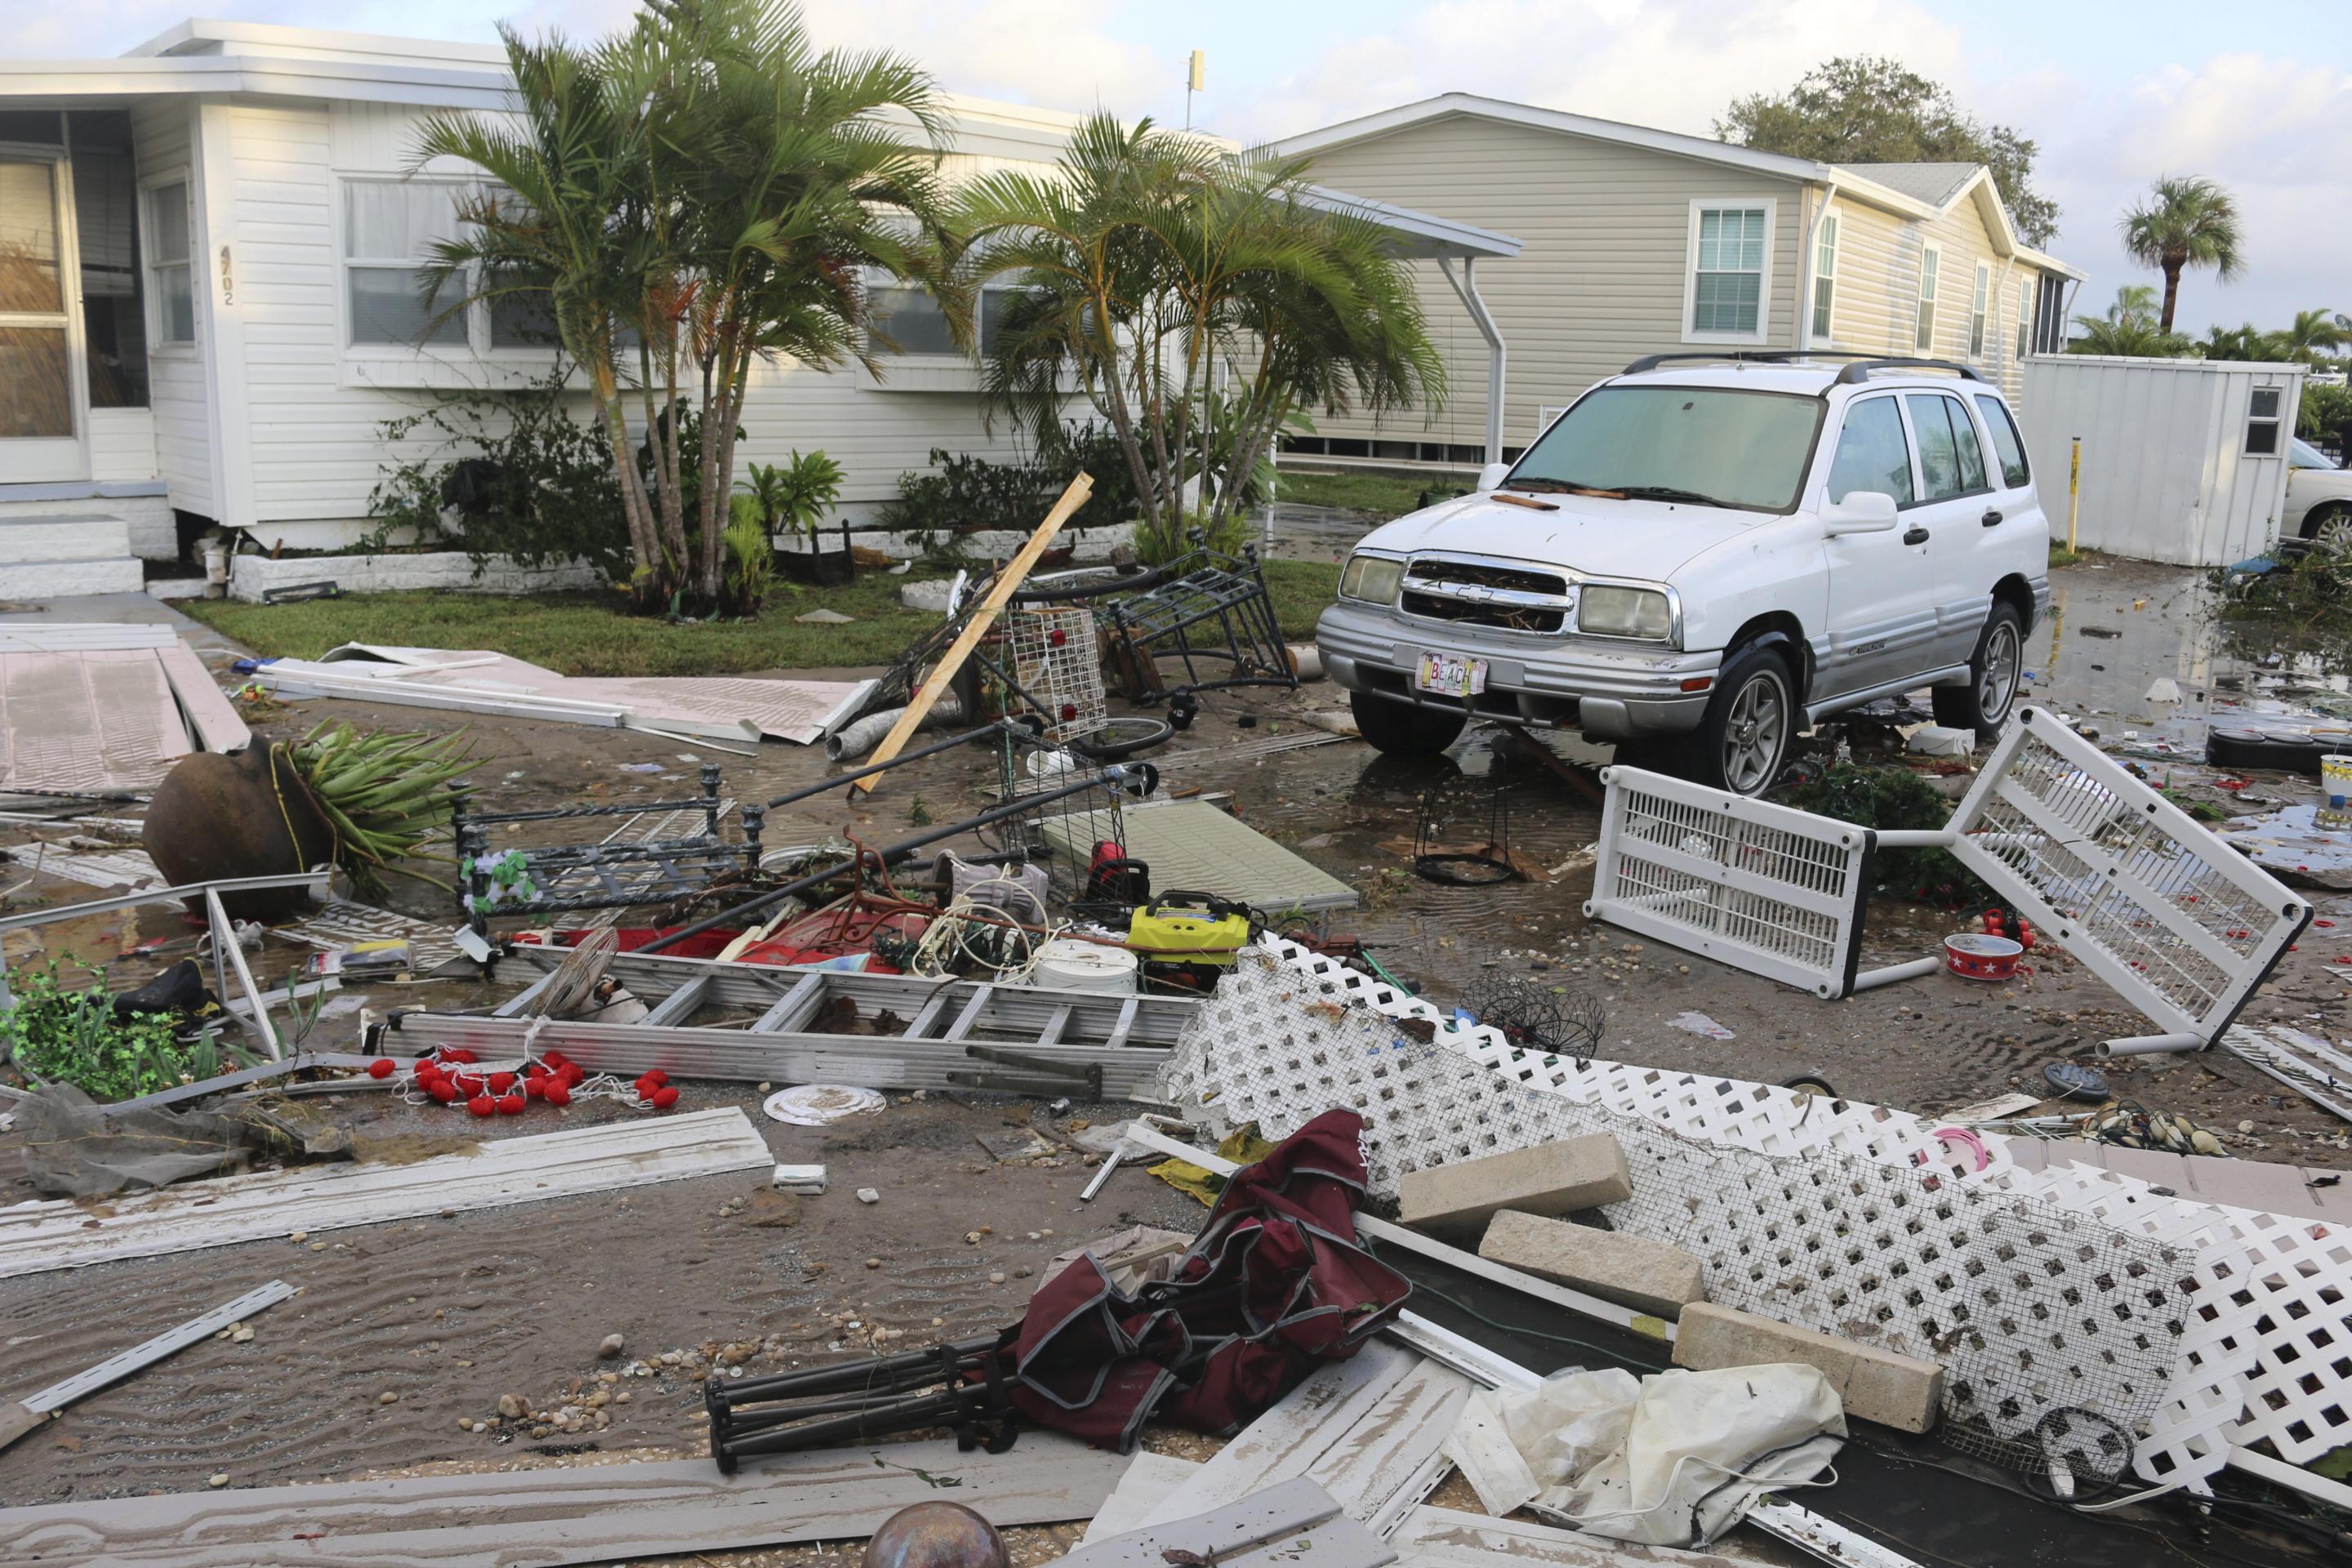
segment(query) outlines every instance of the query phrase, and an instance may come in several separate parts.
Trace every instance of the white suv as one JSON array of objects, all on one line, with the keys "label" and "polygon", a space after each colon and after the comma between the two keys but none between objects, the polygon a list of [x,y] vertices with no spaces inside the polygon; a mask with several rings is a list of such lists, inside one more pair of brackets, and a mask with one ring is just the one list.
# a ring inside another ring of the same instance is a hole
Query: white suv
[{"label": "white suv", "polygon": [[2008,718],[2020,687],[2024,635],[2048,605],[2048,529],[2020,432],[1999,391],[1969,367],[1922,360],[1748,353],[1650,356],[1588,390],[1510,467],[1490,465],[1475,493],[1397,519],[1360,541],[1316,637],[1326,668],[1348,690],[1363,736],[1384,752],[1432,753],[1454,742],[1470,717],[1579,729],[1633,761],[1745,795],[1761,794],[1779,777],[1795,736],[1832,712],[1928,685],[1938,721],[1991,733]]}]

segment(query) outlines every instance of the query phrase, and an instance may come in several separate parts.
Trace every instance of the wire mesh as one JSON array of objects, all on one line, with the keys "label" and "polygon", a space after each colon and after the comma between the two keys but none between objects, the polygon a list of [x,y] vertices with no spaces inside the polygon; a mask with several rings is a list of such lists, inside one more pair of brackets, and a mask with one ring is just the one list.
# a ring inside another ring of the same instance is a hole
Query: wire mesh
[{"label": "wire mesh", "polygon": [[1045,739],[1058,744],[1089,736],[1107,723],[1106,699],[1096,621],[1091,609],[1076,607],[1008,609],[1001,622],[1011,681],[1035,705],[1045,723]]},{"label": "wire mesh", "polygon": [[[1007,817],[997,827],[999,851],[1045,869],[1051,899],[1065,906],[1115,899],[1127,889],[1129,879],[1121,790],[1114,784],[1098,782],[1076,795],[1047,802]],[[1100,765],[1061,748],[1022,743],[1009,735],[999,743],[999,799],[1010,803],[1054,793],[1097,773]]]},{"label": "wire mesh", "polygon": [[2076,1211],[1960,1179],[1934,1157],[1897,1165],[1830,1147],[1782,1156],[1687,1135],[1643,1116],[1585,1102],[1475,1060],[1444,1036],[1424,1042],[1364,1005],[1330,1000],[1315,982],[1255,949],[1244,954],[1186,1032],[1162,1077],[1168,1097],[1192,1114],[1232,1128],[1255,1120],[1267,1137],[1283,1137],[1325,1110],[1345,1105],[1366,1117],[1365,1152],[1374,1194],[1393,1197],[1404,1173],[1598,1131],[1616,1138],[1633,1173],[1633,1197],[1604,1211],[1615,1228],[1672,1244],[1703,1259],[1708,1300],[1944,1365],[1947,1436],[1984,1458],[2026,1470],[2046,1468],[2052,1414],[2076,1411],[2136,1434],[2163,1404],[2189,1315],[2189,1261],[2179,1250]]}]

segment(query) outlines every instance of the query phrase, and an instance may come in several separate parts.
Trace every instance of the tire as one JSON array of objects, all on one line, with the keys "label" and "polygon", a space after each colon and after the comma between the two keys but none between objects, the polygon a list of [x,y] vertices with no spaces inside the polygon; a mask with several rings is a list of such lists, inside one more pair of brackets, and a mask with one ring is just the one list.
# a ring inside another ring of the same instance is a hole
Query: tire
[{"label": "tire", "polygon": [[1386,755],[1423,757],[1438,755],[1458,740],[1468,721],[1466,713],[1421,706],[1363,692],[1350,693],[1350,710],[1363,739]]},{"label": "tire", "polygon": [[1930,692],[1935,721],[1944,727],[1971,729],[1987,741],[1997,735],[2011,716],[2022,684],[2023,621],[2013,605],[1995,600],[1969,663],[1969,681],[1965,687],[1936,687]]},{"label": "tire", "polygon": [[2305,517],[2300,537],[2317,544],[2325,543],[2337,550],[2352,550],[2352,506],[2334,503],[2316,508]]},{"label": "tire", "polygon": [[1745,796],[1759,796],[1769,789],[1785,768],[1802,717],[1790,663],[1776,647],[1767,646],[1740,648],[1727,661],[1699,728],[1680,746],[1682,766],[1674,771],[1704,784]]},{"label": "tire", "polygon": [[1080,756],[1096,762],[1116,762],[1131,756],[1169,741],[1175,728],[1168,720],[1141,715],[1112,718],[1101,729],[1068,742],[1067,749]]}]

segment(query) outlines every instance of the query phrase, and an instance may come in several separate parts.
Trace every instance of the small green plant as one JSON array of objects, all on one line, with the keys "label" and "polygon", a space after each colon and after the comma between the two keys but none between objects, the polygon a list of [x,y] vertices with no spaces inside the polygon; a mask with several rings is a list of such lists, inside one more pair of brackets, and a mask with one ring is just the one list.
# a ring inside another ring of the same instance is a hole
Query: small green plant
[{"label": "small green plant", "polygon": [[818,536],[827,515],[838,502],[845,478],[841,466],[820,449],[803,453],[794,449],[786,463],[772,465],[751,464],[745,487],[772,531],[806,536],[812,550],[817,548]]},{"label": "small green plant", "polygon": [[60,978],[61,963],[54,959],[44,966],[21,968],[8,977],[15,1005],[0,1012],[0,1052],[35,1080],[71,1083],[100,1101],[130,1099],[219,1074],[232,1065],[208,1030],[193,1042],[174,1038],[174,1020],[166,1014],[116,1015],[110,994],[99,984],[78,989]]},{"label": "small green plant", "polygon": [[726,555],[722,608],[739,616],[749,616],[758,613],[768,595],[774,568],[774,550],[769,524],[759,502],[753,496],[739,493],[730,499],[730,521],[721,538]]},{"label": "small green plant", "polygon": [[908,826],[918,827],[932,826],[936,819],[921,796],[916,795],[909,805],[907,820]]}]

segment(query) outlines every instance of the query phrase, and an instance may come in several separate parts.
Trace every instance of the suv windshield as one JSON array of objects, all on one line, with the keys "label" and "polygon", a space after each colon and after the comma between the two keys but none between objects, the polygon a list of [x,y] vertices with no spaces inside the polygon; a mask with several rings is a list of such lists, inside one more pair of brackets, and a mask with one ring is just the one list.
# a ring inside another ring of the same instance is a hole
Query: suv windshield
[{"label": "suv windshield", "polygon": [[1508,488],[1528,490],[1575,489],[1772,512],[1793,510],[1824,407],[1818,398],[1788,394],[1659,385],[1611,385],[1594,389],[1558,419],[1523,457],[1506,482]]}]

